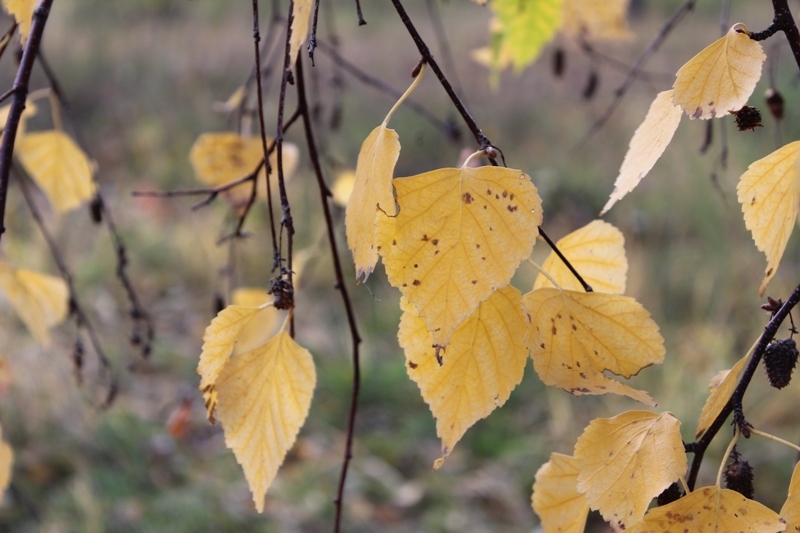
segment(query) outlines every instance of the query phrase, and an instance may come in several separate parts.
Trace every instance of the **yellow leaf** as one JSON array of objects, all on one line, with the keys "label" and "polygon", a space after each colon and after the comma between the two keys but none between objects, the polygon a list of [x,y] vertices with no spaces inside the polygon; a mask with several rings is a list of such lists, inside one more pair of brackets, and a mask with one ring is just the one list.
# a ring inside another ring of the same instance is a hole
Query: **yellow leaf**
[{"label": "yellow leaf", "polygon": [[299,51],[308,37],[310,26],[310,18],[313,10],[314,0],[293,0],[292,24],[291,28],[290,45],[290,61],[292,68],[297,57]]},{"label": "yellow leaf", "polygon": [[[624,238],[621,232],[611,224],[596,220],[560,239],[557,243],[558,248],[593,289],[597,292],[620,294],[625,292],[628,263],[625,255]],[[555,253],[551,252],[541,267],[565,290],[583,291],[583,287]],[[554,286],[541,272],[534,283],[534,290]]]},{"label": "yellow leaf", "polygon": [[509,54],[517,72],[536,60],[543,48],[554,36],[562,21],[562,0],[494,0],[490,4],[500,23],[500,30],[493,38],[492,49],[493,63],[505,54]]},{"label": "yellow leaf", "polygon": [[732,490],[712,486],[698,489],[672,503],[652,509],[641,522],[626,530],[626,533],[684,533],[688,530],[692,533],[719,533],[728,532],[751,533],[774,533],[785,530],[786,525],[779,515],[758,502],[751,500]]},{"label": "yellow leaf", "polygon": [[3,5],[7,12],[15,18],[19,25],[19,31],[22,44],[26,43],[31,28],[34,10],[38,4],[38,0],[3,0]]},{"label": "yellow leaf", "polygon": [[696,437],[700,437],[716,418],[725,406],[730,398],[737,384],[742,371],[750,357],[750,353],[737,362],[732,369],[728,371],[720,381],[719,379],[720,375],[716,376],[712,381],[709,387],[711,393],[702,409],[699,419],[696,433]]},{"label": "yellow leaf", "polygon": [[400,344],[404,349],[409,377],[416,382],[436,421],[438,435],[442,441],[442,458],[436,461],[433,469],[438,469],[468,428],[505,403],[511,392],[522,380],[528,352],[522,340],[525,324],[521,309],[521,294],[517,289],[508,286],[495,292],[478,307],[477,311],[457,328],[440,366],[436,359],[431,335],[414,307],[405,298],[401,299],[402,316],[398,336]]},{"label": "yellow leaf", "polygon": [[793,532],[800,532],[800,462],[795,467],[792,476],[789,487],[787,499],[780,511],[780,516],[786,523],[786,531]]},{"label": "yellow leaf", "polygon": [[247,94],[245,86],[239,86],[230,96],[225,102],[215,101],[212,107],[214,111],[230,113],[239,107],[242,103]]},{"label": "yellow leaf", "polygon": [[356,176],[355,172],[349,170],[340,173],[334,182],[331,188],[334,203],[342,207],[346,207],[354,188]]},{"label": "yellow leaf", "polygon": [[[250,319],[241,331],[236,341],[231,355],[235,356],[250,350],[267,342],[274,334],[280,322],[281,312],[271,305],[262,308]],[[232,305],[242,307],[257,308],[273,301],[274,297],[262,289],[246,287],[241,287],[232,292]]]},{"label": "yellow leaf", "polygon": [[577,492],[577,482],[579,470],[576,458],[556,453],[552,453],[549,461],[542,466],[536,474],[533,487],[532,506],[542,523],[543,533],[583,533],[589,510],[589,504],[584,495]]},{"label": "yellow leaf", "polygon": [[48,198],[52,206],[60,213],[79,207],[83,202],[92,198],[94,194],[92,165],[88,157],[69,136],[60,131],[51,130],[42,132],[28,133],[18,140],[15,153],[25,169]]},{"label": "yellow leaf", "polygon": [[676,74],[673,99],[674,104],[679,106],[693,119],[709,119],[737,111],[745,105],[761,76],[762,65],[766,58],[760,43],[751,39],[745,26],[737,22],[725,36],[710,45],[685,64]]},{"label": "yellow leaf", "polygon": [[[20,139],[24,135],[26,127],[27,119],[37,114],[38,109],[34,103],[30,100],[26,100],[26,106],[22,113],[17,131],[17,139]],[[0,130],[4,129],[7,122],[11,107],[11,103],[10,104],[0,107]]]},{"label": "yellow leaf", "polygon": [[633,135],[610,197],[600,214],[604,214],[618,201],[634,189],[653,167],[668,145],[677,129],[682,115],[681,108],[672,103],[673,90],[660,92],[650,107],[644,120]]},{"label": "yellow leaf", "polygon": [[627,16],[629,0],[564,0],[562,18],[564,22],[562,30],[565,34],[575,37],[603,40],[626,40],[632,37],[627,24]]},{"label": "yellow leaf", "polygon": [[2,440],[2,429],[0,426],[0,497],[1,497],[10,484],[13,467],[13,450],[7,443]]},{"label": "yellow leaf", "polygon": [[283,329],[266,344],[231,359],[220,372],[216,385],[218,396],[217,414],[224,428],[226,445],[233,450],[238,462],[242,465],[258,511],[263,512],[264,497],[287,453],[294,443],[297,435],[307,416],[316,382],[315,370],[311,354],[295,342]]},{"label": "yellow leaf", "polygon": [[63,280],[59,278],[13,267],[5,262],[0,261],[0,292],[4,293],[10,304],[36,340],[45,346],[49,346],[50,342],[49,328],[62,322],[67,317],[69,293],[67,286]]},{"label": "yellow leaf", "polygon": [[397,217],[380,216],[378,226],[380,248],[389,281],[413,303],[432,334],[433,345],[445,348],[458,325],[477,309],[478,305],[499,288],[508,284],[521,261],[529,256],[538,234],[537,228],[542,222],[541,200],[529,177],[520,171],[501,167],[464,167],[437,170],[411,177],[394,179],[399,211]]},{"label": "yellow leaf", "polygon": [[751,232],[758,249],[766,254],[768,263],[758,295],[763,296],[768,282],[774,275],[778,267],[797,218],[800,193],[798,165],[799,164],[800,141],[796,141],[782,147],[764,158],[752,163],[741,177],[737,187],[738,199],[742,206],[746,226]]},{"label": "yellow leaf", "polygon": [[380,211],[393,216],[396,212],[395,201],[392,186],[393,173],[400,151],[399,137],[395,131],[387,128],[385,122],[372,131],[362,145],[358,158],[354,183],[346,211],[345,222],[348,245],[353,254],[357,278],[365,281],[373,270],[378,260],[378,251],[376,243],[377,233],[376,221]]},{"label": "yellow leaf", "polygon": [[[263,149],[260,137],[245,137],[235,133],[206,133],[198,137],[191,149],[189,157],[197,179],[212,187],[222,185],[242,178],[252,173],[263,159]],[[229,189],[224,195],[228,202],[235,208],[243,207],[250,198],[253,183],[247,182]],[[295,144],[283,142],[283,157],[284,179],[290,179],[297,167],[299,160],[299,150]],[[277,195],[277,150],[274,150],[269,159],[272,169],[270,176],[273,195]],[[267,197],[267,190],[265,178],[266,169],[262,169],[257,178],[257,196],[263,199]],[[267,143],[268,147],[272,141],[268,137]]]},{"label": "yellow leaf", "polygon": [[576,442],[574,455],[580,468],[577,487],[578,492],[585,494],[592,509],[599,510],[605,520],[617,525],[628,527],[643,517],[651,500],[687,471],[687,461],[680,432],[680,422],[670,413],[657,414],[645,411],[629,411],[609,419],[594,419]]}]

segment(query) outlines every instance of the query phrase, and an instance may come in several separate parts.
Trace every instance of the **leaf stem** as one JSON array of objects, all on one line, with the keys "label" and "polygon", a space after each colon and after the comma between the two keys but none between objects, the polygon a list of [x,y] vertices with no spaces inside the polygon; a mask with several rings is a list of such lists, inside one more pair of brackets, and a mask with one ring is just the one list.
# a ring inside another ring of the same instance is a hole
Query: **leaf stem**
[{"label": "leaf stem", "polygon": [[422,62],[421,67],[418,73],[415,77],[412,83],[390,110],[382,124],[385,128],[393,114],[406,99],[415,89],[421,81],[423,77],[427,67],[426,63]]},{"label": "leaf stem", "polygon": [[740,434],[738,427],[734,425],[734,434],[723,456],[716,480],[716,485],[718,488],[721,487],[721,481],[725,466],[734,447],[739,438]]},{"label": "leaf stem", "polygon": [[760,436],[779,443],[789,447],[799,452],[800,452],[800,446],[785,440],[778,437],[758,430],[754,428],[750,428],[749,430],[751,434],[759,435]]}]

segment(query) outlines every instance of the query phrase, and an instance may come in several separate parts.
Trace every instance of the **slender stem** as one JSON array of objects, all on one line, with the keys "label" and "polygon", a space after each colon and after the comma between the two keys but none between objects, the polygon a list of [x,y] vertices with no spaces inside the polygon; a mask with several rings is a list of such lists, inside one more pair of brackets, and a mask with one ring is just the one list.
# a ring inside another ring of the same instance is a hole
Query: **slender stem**
[{"label": "slender stem", "polygon": [[773,21],[766,30],[759,32],[750,32],[751,39],[758,41],[763,40],[771,36],[778,31],[783,31],[790,46],[799,69],[800,69],[800,32],[794,20],[787,0],[772,0],[774,15]]},{"label": "slender stem", "polygon": [[363,16],[360,0],[355,0],[357,10],[358,22],[358,26],[362,26],[367,24]]},{"label": "slender stem", "polygon": [[751,434],[759,435],[760,436],[789,447],[799,452],[800,452],[800,446],[780,438],[771,434],[759,431],[754,428],[750,428],[749,430]]},{"label": "slender stem", "polygon": [[[409,87],[400,97],[387,114],[382,124],[385,128],[391,118],[396,111],[413,92],[419,84],[424,76],[427,65],[422,62],[421,68],[417,74]],[[479,153],[483,153],[482,149]]]},{"label": "slender stem", "polygon": [[718,472],[716,480],[716,486],[721,488],[721,482],[725,466],[738,440],[740,433],[738,427],[734,426],[734,433],[732,438],[723,456]]},{"label": "slender stem", "polygon": [[542,237],[576,278],[583,287],[586,292],[593,292],[592,287],[587,283],[563,254],[549,236],[544,231],[540,225],[538,228],[539,233]]},{"label": "slender stem", "polygon": [[314,57],[314,52],[316,48],[317,44],[317,37],[318,19],[320,3],[320,0],[315,0],[313,8],[313,13],[312,26],[309,38],[309,42],[307,47],[307,51],[312,63],[312,67],[315,66]]},{"label": "slender stem", "polygon": [[34,11],[32,23],[30,31],[13,85],[14,91],[11,106],[0,145],[0,240],[5,230],[5,214],[9,179],[15,142],[18,129],[28,93],[28,86],[35,58],[42,40],[43,33],[53,0],[41,0]]}]

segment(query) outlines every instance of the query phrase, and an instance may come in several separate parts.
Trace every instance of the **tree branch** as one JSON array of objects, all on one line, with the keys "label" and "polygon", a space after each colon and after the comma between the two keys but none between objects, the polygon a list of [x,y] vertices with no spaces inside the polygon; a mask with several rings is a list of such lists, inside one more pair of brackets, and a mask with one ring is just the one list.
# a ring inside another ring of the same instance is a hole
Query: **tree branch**
[{"label": "tree branch", "polygon": [[758,41],[764,40],[778,31],[782,31],[786,37],[794,56],[799,69],[800,69],[800,33],[793,17],[787,0],[772,0],[774,15],[773,21],[766,30],[759,32],[750,32],[751,39]]}]

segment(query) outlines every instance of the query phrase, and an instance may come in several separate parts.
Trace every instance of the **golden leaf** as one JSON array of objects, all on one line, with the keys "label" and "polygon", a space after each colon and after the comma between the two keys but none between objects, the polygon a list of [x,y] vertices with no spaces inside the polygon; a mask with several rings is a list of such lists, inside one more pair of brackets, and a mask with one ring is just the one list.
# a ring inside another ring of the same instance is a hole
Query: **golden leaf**
[{"label": "golden leaf", "polygon": [[574,457],[552,453],[549,461],[542,466],[536,474],[533,487],[532,506],[541,521],[544,533],[556,532],[561,533],[583,533],[589,510],[589,505],[585,496],[577,492],[577,482],[579,471],[578,463]]},{"label": "golden leaf", "polygon": [[674,86],[673,103],[681,107],[693,119],[709,119],[737,111],[745,105],[761,76],[762,65],[766,58],[760,43],[751,39],[745,26],[737,22],[725,36],[708,46],[678,70]]},{"label": "golden leaf", "polygon": [[563,23],[562,31],[566,34],[575,37],[603,40],[625,40],[630,39],[632,35],[628,28],[627,19],[628,7],[630,0],[563,0],[563,13],[562,17]]},{"label": "golden leaf", "polygon": [[13,461],[14,457],[12,448],[2,439],[2,429],[0,426],[0,497],[1,497],[10,484],[13,468]]},{"label": "golden leaf", "polygon": [[786,525],[779,515],[758,502],[751,500],[732,490],[712,486],[698,489],[670,504],[654,508],[649,512],[642,521],[626,530],[626,533],[685,533],[687,529],[693,533],[716,533],[729,532],[752,533],[775,533],[785,530]]},{"label": "golden leaf", "polygon": [[651,398],[644,392],[633,389],[603,374],[607,370],[627,378],[649,365],[662,363],[665,351],[659,329],[646,310],[632,298],[610,294],[567,291],[562,294],[558,289],[542,288],[523,295],[523,307],[529,319],[526,342],[531,352],[535,370],[545,384],[559,387],[575,395],[615,393],[628,396],[647,404],[654,405]]},{"label": "golden leaf", "polygon": [[[17,139],[20,139],[25,134],[27,119],[37,114],[38,109],[34,102],[29,99],[26,101],[25,108],[21,115],[17,131]],[[11,104],[10,104],[0,107],[0,131],[5,128],[11,108]]]},{"label": "golden leaf", "polygon": [[40,132],[29,133],[18,139],[15,152],[22,165],[38,186],[47,196],[54,209],[63,212],[76,208],[94,196],[94,190],[92,164],[87,156],[70,137],[61,131],[52,130]]},{"label": "golden leaf", "polygon": [[610,197],[600,214],[604,214],[618,201],[634,189],[653,167],[666,148],[678,127],[682,115],[681,108],[672,103],[673,90],[660,92],[650,107],[644,120],[633,135]]},{"label": "golden leaf", "polygon": [[521,294],[517,289],[508,286],[495,292],[478,307],[477,311],[457,328],[440,366],[436,359],[431,335],[413,305],[405,299],[401,299],[402,316],[398,336],[399,341],[405,352],[408,375],[418,386],[436,421],[438,435],[442,441],[442,458],[436,461],[433,469],[438,469],[468,428],[505,403],[511,392],[522,379],[528,355],[528,351],[522,340],[525,324],[521,309]]},{"label": "golden leaf", "polygon": [[737,362],[724,376],[720,381],[720,373],[713,379],[709,387],[710,395],[701,411],[696,432],[696,437],[700,437],[716,418],[725,406],[730,398],[737,384],[742,371],[750,357],[749,353]]},{"label": "golden leaf", "polygon": [[627,527],[641,519],[645,514],[650,501],[683,475],[688,467],[680,432],[680,422],[670,413],[658,414],[646,411],[629,411],[609,419],[594,419],[576,442],[574,455],[580,468],[577,487],[578,492],[585,494],[592,509],[599,510],[604,519],[616,525]]},{"label": "golden leaf", "polygon": [[[213,188],[242,178],[252,173],[263,159],[263,148],[260,137],[247,137],[234,133],[204,133],[197,139],[191,148],[189,158],[197,179]],[[247,182],[227,190],[223,195],[233,208],[239,208],[245,205],[250,197],[253,183]],[[284,142],[282,146],[284,178],[289,180],[299,164],[299,150],[295,144]],[[277,150],[274,150],[269,159],[272,170],[270,177],[273,195],[277,195]],[[266,169],[262,168],[257,178],[257,194],[259,198],[267,198],[266,176]],[[268,138],[267,146],[273,141]]]},{"label": "golden leaf", "polygon": [[491,45],[493,64],[497,65],[498,59],[509,55],[517,72],[536,60],[544,46],[553,38],[562,21],[562,0],[494,0],[490,4],[500,24],[495,23]]},{"label": "golden leaf", "polygon": [[38,4],[38,0],[3,0],[3,5],[7,12],[15,18],[19,25],[19,31],[22,44],[26,43],[31,28],[34,11]]},{"label": "golden leaf", "polygon": [[[615,294],[621,294],[625,292],[628,263],[625,255],[624,238],[621,232],[610,223],[596,220],[557,241],[557,247],[581,275],[594,291]],[[541,267],[565,290],[583,291],[582,285],[556,254],[552,251]],[[534,290],[554,286],[541,272],[534,283]]]},{"label": "golden leaf", "polygon": [[258,511],[263,512],[264,497],[288,451],[292,447],[308,413],[316,382],[316,374],[311,354],[295,342],[284,329],[266,344],[231,359],[223,368],[215,382],[218,396],[217,412],[224,429],[226,445],[233,450],[237,460],[242,466]]},{"label": "golden leaf", "polygon": [[397,212],[392,187],[392,181],[395,165],[399,157],[400,149],[399,137],[395,131],[387,128],[385,122],[372,131],[362,145],[358,158],[355,179],[348,203],[345,217],[346,233],[349,248],[352,252],[356,269],[357,280],[361,279],[365,281],[373,270],[378,260],[377,237],[377,219],[380,211],[393,216]]},{"label": "golden leaf", "polygon": [[538,234],[537,228],[542,222],[541,200],[529,177],[518,170],[489,166],[441,169],[414,176],[394,180],[399,210],[397,217],[380,216],[378,227],[380,248],[389,281],[393,286],[398,287],[415,307],[431,332],[433,344],[438,347],[447,347],[456,328],[477,309],[478,305],[499,288],[508,284],[521,261],[529,256]]},{"label": "golden leaf", "polygon": [[785,502],[780,511],[780,516],[786,523],[786,531],[791,532],[800,532],[800,462],[794,469],[790,483],[786,502]]},{"label": "golden leaf", "polygon": [[290,63],[292,68],[297,58],[299,50],[303,45],[308,37],[310,26],[310,21],[313,10],[314,0],[293,0],[292,22],[290,40]]},{"label": "golden leaf", "polygon": [[354,171],[348,170],[338,175],[331,188],[334,203],[342,207],[346,207],[354,188],[356,176]]},{"label": "golden leaf", "polygon": [[275,299],[263,289],[248,287],[240,287],[232,292],[232,305],[241,307],[258,308],[258,312],[252,316],[241,331],[235,343],[231,356],[235,356],[250,350],[265,343],[274,335],[277,328],[280,324],[281,312],[271,305],[266,305]]},{"label": "golden leaf", "polygon": [[65,282],[59,278],[27,270],[18,269],[0,260],[0,292],[4,293],[10,304],[36,340],[44,346],[49,346],[50,342],[49,328],[60,323],[66,318],[68,310],[69,291]]},{"label": "golden leaf", "polygon": [[797,219],[800,193],[798,165],[799,164],[800,141],[796,141],[782,147],[769,155],[751,164],[741,177],[737,187],[738,199],[742,206],[746,226],[751,232],[758,249],[765,253],[768,263],[758,295],[763,296],[767,284],[776,272]]}]

